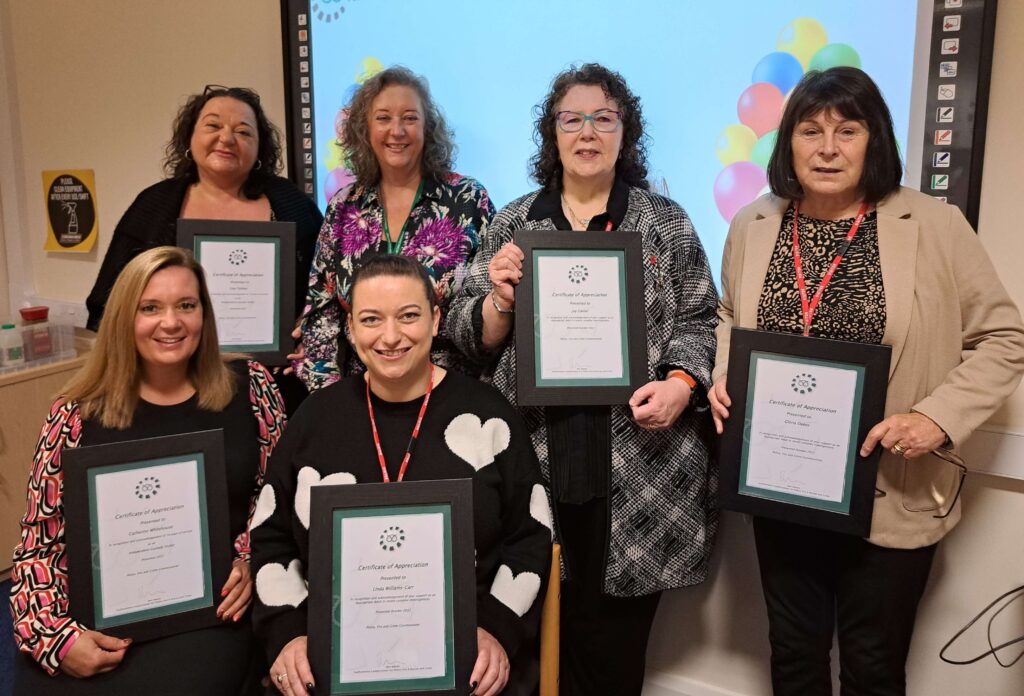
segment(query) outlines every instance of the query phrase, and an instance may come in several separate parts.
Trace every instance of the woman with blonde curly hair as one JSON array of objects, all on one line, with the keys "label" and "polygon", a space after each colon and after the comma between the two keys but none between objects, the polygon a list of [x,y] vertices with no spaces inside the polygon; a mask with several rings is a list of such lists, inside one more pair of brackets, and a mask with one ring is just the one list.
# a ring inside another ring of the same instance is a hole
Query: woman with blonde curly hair
[{"label": "woman with blonde curly hair", "polygon": [[[96,345],[83,369],[66,385],[45,421],[32,465],[20,545],[15,549],[10,600],[16,641],[21,652],[15,668],[15,693],[78,695],[119,693],[204,694],[215,695],[251,693],[258,688],[253,661],[257,657],[246,611],[252,599],[248,530],[270,453],[280,436],[285,419],[279,392],[264,366],[219,353],[215,321],[203,272],[189,251],[165,246],[145,251],[129,261],[112,288]],[[230,529],[234,540],[234,562],[216,611],[224,624],[134,645],[130,635],[113,628],[109,634],[84,625],[70,616],[61,453],[66,449],[210,430],[223,429]]]},{"label": "woman with blonde curly hair", "polygon": [[[485,189],[475,180],[452,171],[455,148],[450,131],[423,78],[402,67],[390,67],[368,79],[353,96],[340,137],[356,178],[354,184],[337,192],[330,201],[318,241],[301,330],[303,351],[300,373],[311,392],[363,367],[342,339],[352,276],[364,257],[399,254],[417,259],[430,273],[443,315],[462,282],[495,210]],[[434,341],[433,358],[438,365],[474,372],[443,334]]]}]

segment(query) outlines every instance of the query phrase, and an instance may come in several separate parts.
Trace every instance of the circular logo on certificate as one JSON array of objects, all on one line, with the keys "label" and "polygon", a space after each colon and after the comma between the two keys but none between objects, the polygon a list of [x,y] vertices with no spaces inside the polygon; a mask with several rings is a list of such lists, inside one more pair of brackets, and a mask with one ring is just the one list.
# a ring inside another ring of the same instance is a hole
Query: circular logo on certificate
[{"label": "circular logo on certificate", "polygon": [[142,500],[146,500],[156,496],[160,488],[160,482],[158,478],[154,476],[148,476],[141,479],[137,484],[135,488],[135,495]]},{"label": "circular logo on certificate", "polygon": [[582,264],[574,264],[569,270],[568,275],[568,279],[575,284],[580,284],[587,280],[589,273],[588,268]]},{"label": "circular logo on certificate", "polygon": [[401,527],[393,525],[388,527],[380,534],[379,543],[382,549],[389,551],[394,551],[401,547],[405,540],[405,532]]},{"label": "circular logo on certificate", "polygon": [[242,249],[235,249],[228,253],[228,260],[230,264],[238,266],[244,264],[247,260],[247,252]]},{"label": "circular logo on certificate", "polygon": [[814,376],[808,373],[799,373],[792,379],[791,384],[793,391],[799,394],[807,394],[812,392],[816,387],[816,380]]}]

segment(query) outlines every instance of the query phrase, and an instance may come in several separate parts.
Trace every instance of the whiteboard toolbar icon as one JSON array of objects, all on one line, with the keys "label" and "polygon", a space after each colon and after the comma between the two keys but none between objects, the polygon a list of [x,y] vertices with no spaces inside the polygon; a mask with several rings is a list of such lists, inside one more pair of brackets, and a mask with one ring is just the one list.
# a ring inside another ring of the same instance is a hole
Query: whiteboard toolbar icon
[{"label": "whiteboard toolbar icon", "polygon": [[937,96],[938,100],[954,100],[956,97],[956,84],[939,84],[937,91]]},{"label": "whiteboard toolbar icon", "polygon": [[934,131],[934,145],[945,145],[947,146],[952,144],[952,137],[953,131],[948,129],[942,129]]},{"label": "whiteboard toolbar icon", "polygon": [[946,168],[950,167],[951,157],[951,153],[947,152],[934,152],[933,157],[932,166],[938,168]]},{"label": "whiteboard toolbar icon", "polygon": [[939,106],[936,111],[936,122],[943,123],[950,123],[954,122],[954,116],[955,110],[953,106]]},{"label": "whiteboard toolbar icon", "polygon": [[961,28],[961,15],[946,15],[943,19],[943,32],[958,32]]},{"label": "whiteboard toolbar icon", "polygon": [[960,38],[950,38],[948,39],[942,39],[940,49],[942,55],[954,55],[959,53]]}]

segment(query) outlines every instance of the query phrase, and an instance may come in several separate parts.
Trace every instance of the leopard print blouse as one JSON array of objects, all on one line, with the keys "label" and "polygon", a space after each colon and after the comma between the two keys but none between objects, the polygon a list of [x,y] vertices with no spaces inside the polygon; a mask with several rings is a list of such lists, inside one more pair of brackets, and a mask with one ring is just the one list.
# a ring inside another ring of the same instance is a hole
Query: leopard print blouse
[{"label": "leopard print blouse", "polygon": [[[877,213],[871,212],[866,217],[822,298],[812,321],[811,335],[825,338],[875,344],[881,343],[886,325],[886,309],[877,232]],[[784,216],[759,301],[757,323],[760,330],[802,334],[801,302],[794,269],[792,241],[793,209],[791,205]],[[801,214],[798,232],[809,301],[813,296],[849,230],[855,218],[832,221],[814,219]]]}]

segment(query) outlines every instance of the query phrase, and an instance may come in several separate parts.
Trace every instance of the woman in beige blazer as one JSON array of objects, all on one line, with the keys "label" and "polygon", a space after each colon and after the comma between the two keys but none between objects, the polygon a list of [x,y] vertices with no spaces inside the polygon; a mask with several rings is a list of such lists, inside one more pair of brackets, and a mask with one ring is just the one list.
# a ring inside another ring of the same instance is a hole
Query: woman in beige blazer
[{"label": "woman in beige blazer", "polygon": [[924,590],[936,544],[959,521],[958,469],[932,451],[955,450],[1015,389],[1024,370],[1024,331],[1019,312],[1001,284],[974,231],[959,210],[932,197],[899,186],[902,170],[889,112],[875,84],[860,69],[838,68],[807,74],[788,99],[768,171],[772,192],[740,211],[732,221],[723,257],[718,346],[710,400],[719,433],[732,405],[725,387],[732,326],[889,345],[892,351],[884,419],[871,429],[860,454],[882,447],[870,537],[863,539],[763,518],[754,519],[755,538],[769,619],[774,694],[831,694],[829,655],[834,630],[838,627],[841,681],[848,694],[904,694],[905,668],[917,605]]}]

